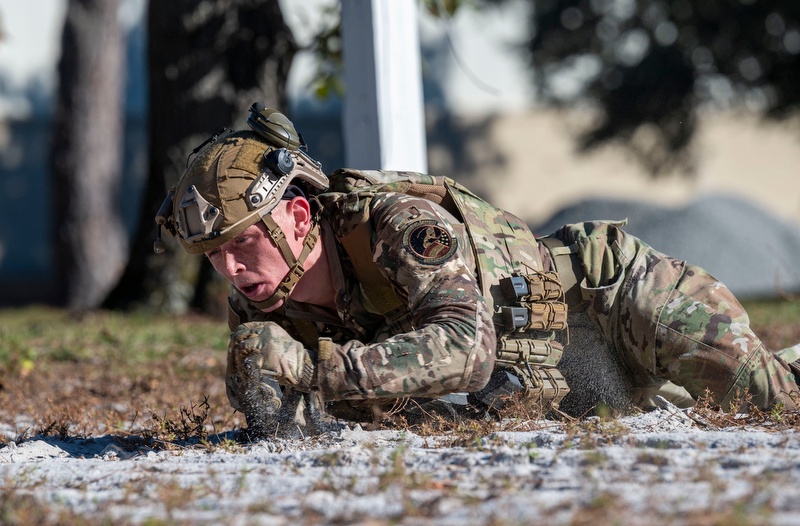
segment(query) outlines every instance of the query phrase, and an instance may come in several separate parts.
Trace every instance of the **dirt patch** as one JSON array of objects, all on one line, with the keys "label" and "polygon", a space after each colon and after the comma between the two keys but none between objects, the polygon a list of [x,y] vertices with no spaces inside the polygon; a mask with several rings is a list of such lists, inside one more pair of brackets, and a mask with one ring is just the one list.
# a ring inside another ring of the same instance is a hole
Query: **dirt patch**
[{"label": "dirt patch", "polygon": [[[652,412],[625,416],[606,415],[573,421],[555,421],[518,411],[502,421],[429,422],[406,429],[391,426],[368,430],[365,426],[332,423],[319,435],[245,443],[237,440],[245,419],[230,408],[224,392],[225,328],[223,321],[198,318],[155,321],[108,314],[78,321],[50,312],[23,319],[0,313],[0,334],[6,354],[0,392],[0,520],[5,524],[411,524],[557,524],[628,523],[634,515],[638,524],[793,524],[800,511],[800,414],[779,411],[732,415],[704,403],[687,413],[667,404]],[[779,348],[800,341],[800,321],[789,323],[773,310],[755,311],[756,328],[770,347]]]}]

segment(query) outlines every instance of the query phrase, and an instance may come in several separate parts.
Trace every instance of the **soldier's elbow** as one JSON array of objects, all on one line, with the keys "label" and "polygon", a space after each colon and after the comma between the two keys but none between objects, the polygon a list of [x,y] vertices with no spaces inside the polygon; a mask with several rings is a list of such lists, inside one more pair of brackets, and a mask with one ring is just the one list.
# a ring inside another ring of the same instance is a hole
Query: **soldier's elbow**
[{"label": "soldier's elbow", "polygon": [[466,384],[462,390],[466,392],[477,392],[484,388],[488,383],[494,368],[495,358],[495,352],[494,348],[481,347],[475,351],[475,358],[471,368],[465,378]]}]

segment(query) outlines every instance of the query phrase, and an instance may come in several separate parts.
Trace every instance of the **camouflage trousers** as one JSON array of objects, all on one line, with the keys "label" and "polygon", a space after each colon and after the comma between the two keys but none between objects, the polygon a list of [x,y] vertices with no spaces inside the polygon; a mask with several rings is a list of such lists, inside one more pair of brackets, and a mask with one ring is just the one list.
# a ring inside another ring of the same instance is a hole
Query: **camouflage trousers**
[{"label": "camouflage trousers", "polygon": [[685,389],[695,400],[708,393],[714,401],[726,408],[746,394],[757,408],[767,409],[780,402],[787,410],[800,408],[800,391],[786,362],[797,359],[798,346],[774,353],[768,350],[751,328],[747,312],[728,288],[703,269],[658,252],[641,240],[621,230],[622,223],[604,222],[587,222],[565,226],[552,235],[571,247],[579,262],[578,283],[582,303],[569,307],[587,310],[605,340],[617,353],[637,386],[645,386],[657,379],[667,380]]}]

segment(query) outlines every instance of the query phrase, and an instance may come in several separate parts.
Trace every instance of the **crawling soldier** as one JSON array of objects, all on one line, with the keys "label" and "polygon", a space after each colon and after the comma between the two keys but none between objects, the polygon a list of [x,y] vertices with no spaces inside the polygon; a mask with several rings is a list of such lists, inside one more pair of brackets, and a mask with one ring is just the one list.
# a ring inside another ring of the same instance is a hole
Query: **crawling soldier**
[{"label": "crawling soldier", "polygon": [[[230,403],[245,414],[249,427],[259,431],[286,402],[286,392],[312,393],[335,416],[359,420],[394,407],[415,406],[454,393],[468,393],[469,406],[487,409],[501,407],[505,394],[518,393],[531,403],[578,413],[597,403],[647,406],[657,393],[684,407],[706,393],[724,407],[745,394],[757,408],[798,409],[797,363],[800,345],[772,353],[751,330],[746,312],[728,288],[702,269],[659,252],[622,230],[619,222],[590,222],[568,225],[547,237],[536,239],[520,219],[489,204],[450,179],[408,172],[338,170],[327,177],[308,153],[292,123],[278,111],[253,104],[248,121],[250,129],[230,132],[205,145],[169,194],[156,220],[192,254],[203,254],[230,283],[230,340],[226,385]],[[613,364],[625,401],[601,386],[602,367],[578,365],[597,362],[599,356]]]}]

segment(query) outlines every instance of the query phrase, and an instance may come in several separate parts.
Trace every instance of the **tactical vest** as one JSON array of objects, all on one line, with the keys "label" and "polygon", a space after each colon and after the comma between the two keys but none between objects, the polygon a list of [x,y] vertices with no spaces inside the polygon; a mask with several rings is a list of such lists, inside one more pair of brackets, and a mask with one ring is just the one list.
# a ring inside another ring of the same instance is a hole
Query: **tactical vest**
[{"label": "tactical vest", "polygon": [[521,219],[488,203],[452,179],[413,172],[340,170],[330,175],[330,189],[318,197],[323,207],[334,206],[339,211],[348,214],[348,229],[336,233],[347,253],[367,299],[390,324],[396,324],[395,312],[405,309],[385,277],[372,260],[370,241],[372,233],[368,214],[371,201],[377,193],[396,192],[427,199],[441,206],[464,224],[475,259],[481,292],[494,313],[493,319],[498,338],[495,372],[486,388],[469,396],[489,407],[501,409],[505,395],[519,393],[527,401],[540,404],[543,409],[555,408],[570,389],[557,367],[563,352],[563,345],[568,340],[567,311],[563,288],[556,271],[543,271],[536,239]]}]

